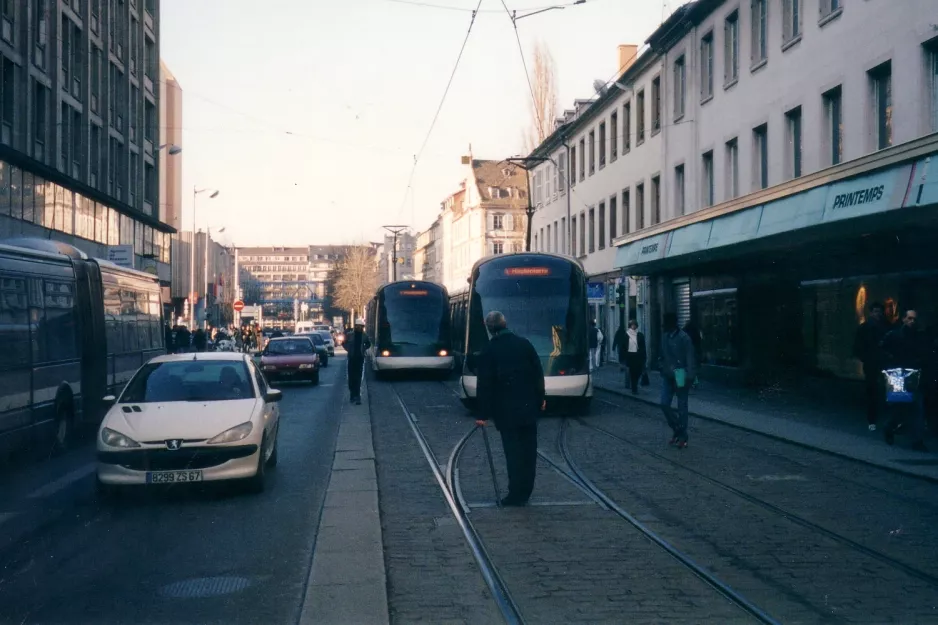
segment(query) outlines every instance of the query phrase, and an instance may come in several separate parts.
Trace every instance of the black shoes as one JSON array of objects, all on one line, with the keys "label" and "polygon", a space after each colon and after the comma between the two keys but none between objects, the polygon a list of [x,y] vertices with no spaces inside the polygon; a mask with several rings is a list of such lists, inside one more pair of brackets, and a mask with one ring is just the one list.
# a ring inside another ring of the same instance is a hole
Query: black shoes
[{"label": "black shoes", "polygon": [[521,507],[527,505],[527,499],[523,500],[518,498],[514,498],[509,496],[501,500],[500,505],[503,507]]}]

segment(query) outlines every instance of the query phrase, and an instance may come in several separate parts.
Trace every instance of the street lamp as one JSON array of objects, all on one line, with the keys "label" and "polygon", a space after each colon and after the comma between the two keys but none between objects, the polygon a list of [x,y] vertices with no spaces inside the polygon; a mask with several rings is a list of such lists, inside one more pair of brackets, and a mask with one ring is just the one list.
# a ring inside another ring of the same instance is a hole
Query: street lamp
[{"label": "street lamp", "polygon": [[163,144],[158,147],[158,151],[168,147],[168,155],[176,155],[182,152],[182,148],[175,144]]},{"label": "street lamp", "polygon": [[195,329],[194,318],[195,314],[194,295],[195,297],[194,273],[196,230],[196,200],[198,195],[206,192],[210,192],[209,199],[214,199],[220,194],[217,189],[206,188],[200,189],[194,186],[193,193],[193,222],[192,235],[190,245],[190,277],[189,281],[190,293],[190,329]]}]

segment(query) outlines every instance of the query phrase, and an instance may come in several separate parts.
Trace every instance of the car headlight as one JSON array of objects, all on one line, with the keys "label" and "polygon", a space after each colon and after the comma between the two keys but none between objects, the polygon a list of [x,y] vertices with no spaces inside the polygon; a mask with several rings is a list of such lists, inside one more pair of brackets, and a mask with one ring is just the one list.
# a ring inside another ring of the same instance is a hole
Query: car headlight
[{"label": "car headlight", "polygon": [[300,364],[298,368],[301,369],[310,369],[314,367],[314,365],[312,364]]},{"label": "car headlight", "polygon": [[104,444],[110,447],[125,448],[135,448],[140,447],[140,444],[132,439],[120,433],[109,428],[105,427],[101,432],[101,439]]},{"label": "car headlight", "polygon": [[207,444],[218,444],[234,442],[242,440],[248,436],[253,431],[253,424],[250,422],[246,422],[227,430],[207,441]]}]

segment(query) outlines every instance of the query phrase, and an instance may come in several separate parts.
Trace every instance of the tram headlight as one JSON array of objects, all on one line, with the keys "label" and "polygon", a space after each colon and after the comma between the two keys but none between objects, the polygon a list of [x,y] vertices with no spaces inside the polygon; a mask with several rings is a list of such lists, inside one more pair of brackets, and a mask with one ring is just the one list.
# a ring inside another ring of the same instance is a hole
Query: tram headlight
[{"label": "tram headlight", "polygon": [[441,357],[445,357],[448,356],[448,351],[444,349],[445,350],[440,350],[438,355]]},{"label": "tram headlight", "polygon": [[390,351],[388,350],[384,350],[381,352],[381,356],[386,357],[390,356]]}]

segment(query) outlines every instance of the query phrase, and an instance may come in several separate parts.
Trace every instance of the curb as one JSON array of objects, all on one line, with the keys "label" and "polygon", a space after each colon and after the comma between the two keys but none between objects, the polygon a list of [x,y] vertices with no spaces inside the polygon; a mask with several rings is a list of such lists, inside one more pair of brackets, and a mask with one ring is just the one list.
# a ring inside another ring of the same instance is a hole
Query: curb
[{"label": "curb", "polygon": [[[703,420],[716,423],[739,430],[757,434],[775,440],[835,457],[874,467],[897,474],[933,483],[938,483],[938,476],[925,474],[886,462],[862,458],[839,451],[811,444],[742,424],[730,422],[713,416],[706,415],[692,411],[688,411],[689,416]],[[594,388],[623,398],[658,407],[658,402],[644,397],[636,396],[598,384],[594,381]]]},{"label": "curb", "polygon": [[378,489],[370,415],[370,398],[363,382],[361,406],[351,405],[345,393],[331,474],[324,502],[314,554],[302,611],[298,621],[299,625],[326,624],[345,625],[352,623],[363,625],[389,624],[389,617],[382,531],[378,503]]}]

